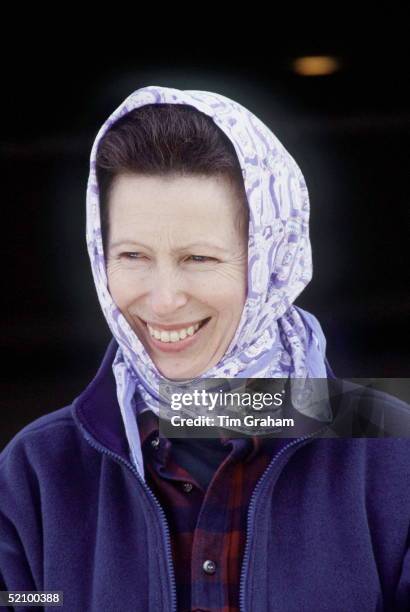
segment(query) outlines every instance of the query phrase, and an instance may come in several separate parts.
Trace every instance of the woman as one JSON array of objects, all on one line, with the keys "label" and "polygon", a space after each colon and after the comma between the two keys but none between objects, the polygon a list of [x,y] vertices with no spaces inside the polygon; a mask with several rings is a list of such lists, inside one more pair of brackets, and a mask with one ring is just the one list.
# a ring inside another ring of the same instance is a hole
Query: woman
[{"label": "woman", "polygon": [[87,195],[87,243],[98,297],[113,337],[96,377],[73,404],[42,417],[23,429],[9,444],[0,457],[0,588],[5,589],[63,591],[66,610],[242,610],[251,611],[406,610],[409,602],[410,556],[408,549],[410,487],[407,440],[337,440],[308,435],[284,438],[236,437],[226,430],[213,439],[171,439],[162,434],[159,423],[170,418],[169,402],[172,391],[188,383],[217,378],[284,378],[291,382],[292,402],[298,403],[293,382],[333,377],[325,356],[325,338],[316,317],[292,304],[311,278],[312,266],[308,227],[309,197],[303,176],[297,164],[269,129],[248,110],[228,98],[214,93],[147,86],[132,93],[101,127],[93,145]]}]

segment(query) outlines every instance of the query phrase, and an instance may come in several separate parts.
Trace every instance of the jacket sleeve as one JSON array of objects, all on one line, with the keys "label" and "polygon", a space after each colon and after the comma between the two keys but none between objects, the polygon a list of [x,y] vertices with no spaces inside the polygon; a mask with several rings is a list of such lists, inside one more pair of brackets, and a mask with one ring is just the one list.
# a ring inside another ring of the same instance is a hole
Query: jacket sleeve
[{"label": "jacket sleeve", "polygon": [[4,588],[0,589],[9,591],[18,590],[36,590],[36,586],[31,572],[29,562],[26,556],[23,544],[15,527],[7,517],[1,511],[0,516],[0,583]]},{"label": "jacket sleeve", "polygon": [[25,591],[41,590],[42,580],[42,536],[40,495],[34,472],[30,466],[30,462],[23,441],[13,441],[3,451],[0,455],[0,584],[1,590],[14,591]]},{"label": "jacket sleeve", "polygon": [[403,561],[400,577],[397,588],[396,593],[396,610],[401,611],[405,611],[409,610],[410,602],[410,530],[407,545],[407,549],[404,556]]}]

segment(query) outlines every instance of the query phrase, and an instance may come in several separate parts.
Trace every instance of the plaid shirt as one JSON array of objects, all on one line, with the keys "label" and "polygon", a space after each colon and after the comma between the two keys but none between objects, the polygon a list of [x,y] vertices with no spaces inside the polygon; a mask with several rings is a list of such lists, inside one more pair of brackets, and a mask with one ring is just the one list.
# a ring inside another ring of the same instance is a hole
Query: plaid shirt
[{"label": "plaid shirt", "polygon": [[165,438],[159,430],[158,417],[149,409],[137,415],[147,483],[160,502],[166,514],[170,531],[177,592],[178,611],[183,612],[201,611],[212,612],[239,612],[239,587],[242,561],[246,539],[247,513],[251,495],[259,479],[271,461],[279,446],[283,446],[289,440],[254,437],[242,438],[226,438],[219,434],[222,443],[226,449],[226,456],[218,467],[208,487],[203,487],[177,460],[173,450],[172,439]]}]

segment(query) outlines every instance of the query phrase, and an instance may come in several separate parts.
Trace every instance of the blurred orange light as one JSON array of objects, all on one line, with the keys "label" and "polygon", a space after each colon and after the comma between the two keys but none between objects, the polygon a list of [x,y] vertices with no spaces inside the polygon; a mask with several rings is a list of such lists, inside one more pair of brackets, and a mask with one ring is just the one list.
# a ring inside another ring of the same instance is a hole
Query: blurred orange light
[{"label": "blurred orange light", "polygon": [[332,74],[340,69],[340,62],[337,58],[330,56],[304,56],[294,60],[292,64],[292,68],[295,73],[302,76],[319,76]]}]

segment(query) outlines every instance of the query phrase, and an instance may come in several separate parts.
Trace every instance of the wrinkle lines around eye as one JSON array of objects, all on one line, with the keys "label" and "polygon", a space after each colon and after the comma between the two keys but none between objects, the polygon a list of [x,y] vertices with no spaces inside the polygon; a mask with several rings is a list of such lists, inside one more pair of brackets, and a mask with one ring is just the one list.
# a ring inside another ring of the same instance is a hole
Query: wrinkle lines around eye
[{"label": "wrinkle lines around eye", "polygon": [[237,281],[242,275],[246,273],[247,269],[247,250],[238,253],[227,261],[222,261],[217,264],[213,269],[215,276],[226,280],[230,280]]}]

